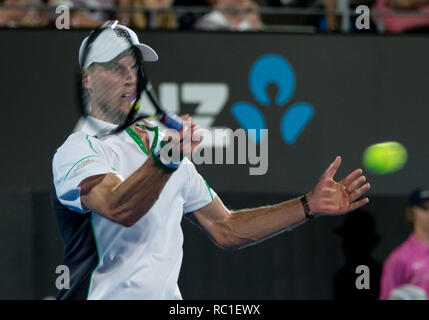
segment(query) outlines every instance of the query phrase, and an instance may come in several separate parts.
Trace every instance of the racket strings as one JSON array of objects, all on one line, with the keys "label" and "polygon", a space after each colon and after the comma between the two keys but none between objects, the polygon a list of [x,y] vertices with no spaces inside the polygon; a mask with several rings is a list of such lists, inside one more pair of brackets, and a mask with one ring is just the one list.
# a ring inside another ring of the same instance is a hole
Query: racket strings
[{"label": "racket strings", "polygon": [[[116,124],[116,128],[107,132],[103,132],[103,135],[119,133],[134,123],[143,119],[156,120],[173,129],[180,130],[183,126],[180,119],[164,110],[158,100],[151,83],[144,68],[143,55],[139,48],[133,44],[130,36],[126,30],[115,21],[106,23],[89,34],[83,49],[83,56],[80,62],[81,67],[79,87],[79,99],[82,115],[87,116],[93,116],[99,119]],[[150,103],[145,107],[146,111],[153,106],[156,111],[143,113],[141,106],[143,93],[146,93]]]},{"label": "racket strings", "polygon": [[80,88],[80,97],[81,111],[85,116],[94,115],[101,119],[119,125],[111,133],[121,131],[130,125],[134,120],[137,112],[140,106],[140,98],[143,88],[141,70],[141,56],[138,50],[124,33],[115,32],[116,23],[106,23],[98,29],[94,30],[88,38],[83,52],[83,57],[81,64],[83,72]]}]

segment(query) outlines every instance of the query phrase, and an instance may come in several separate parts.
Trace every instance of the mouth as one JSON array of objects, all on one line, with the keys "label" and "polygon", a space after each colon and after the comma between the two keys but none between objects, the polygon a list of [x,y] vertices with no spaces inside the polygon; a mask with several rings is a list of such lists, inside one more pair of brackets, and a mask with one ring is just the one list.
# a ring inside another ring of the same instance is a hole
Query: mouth
[{"label": "mouth", "polygon": [[122,99],[126,99],[126,100],[130,101],[130,103],[135,100],[136,96],[136,93],[135,92],[131,92],[129,93],[125,93],[120,96]]}]

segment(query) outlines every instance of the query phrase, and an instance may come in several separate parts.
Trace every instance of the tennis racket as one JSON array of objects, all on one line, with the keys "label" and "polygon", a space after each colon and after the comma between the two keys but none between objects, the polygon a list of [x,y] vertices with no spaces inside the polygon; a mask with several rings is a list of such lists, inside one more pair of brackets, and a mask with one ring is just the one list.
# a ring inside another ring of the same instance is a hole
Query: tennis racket
[{"label": "tennis racket", "polygon": [[[78,78],[78,97],[80,112],[84,117],[92,115],[102,120],[118,125],[113,129],[105,130],[97,135],[100,136],[119,133],[134,123],[143,119],[150,119],[159,121],[169,128],[180,131],[184,126],[180,118],[164,109],[161,105],[154,91],[151,83],[144,68],[144,61],[157,61],[157,55],[151,48],[139,42],[135,33],[129,28],[119,25],[117,21],[108,21],[92,31],[88,37],[82,43],[79,54],[80,70]],[[142,97],[145,92],[153,106],[141,107]],[[154,111],[144,113],[141,109],[147,109],[153,107]]]}]

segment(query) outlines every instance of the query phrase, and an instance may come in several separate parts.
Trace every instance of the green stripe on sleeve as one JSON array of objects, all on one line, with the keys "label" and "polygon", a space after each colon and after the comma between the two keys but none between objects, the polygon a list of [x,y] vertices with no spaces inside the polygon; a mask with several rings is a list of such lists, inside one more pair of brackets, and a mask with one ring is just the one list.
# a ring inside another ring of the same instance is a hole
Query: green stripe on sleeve
[{"label": "green stripe on sleeve", "polygon": [[66,180],[69,174],[75,166],[81,162],[82,161],[88,158],[97,157],[99,157],[98,153],[97,155],[93,155],[85,157],[76,162],[71,168],[66,175],[64,179],[64,181]]},{"label": "green stripe on sleeve", "polygon": [[202,178],[207,187],[210,194],[212,201],[214,199],[212,194],[211,191],[211,190],[208,184],[204,178]]}]

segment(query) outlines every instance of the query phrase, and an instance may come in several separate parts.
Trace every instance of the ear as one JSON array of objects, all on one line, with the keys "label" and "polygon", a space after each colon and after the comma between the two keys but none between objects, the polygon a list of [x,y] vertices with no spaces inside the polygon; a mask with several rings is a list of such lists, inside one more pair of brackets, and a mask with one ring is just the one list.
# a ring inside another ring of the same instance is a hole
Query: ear
[{"label": "ear", "polygon": [[406,219],[409,223],[413,225],[414,221],[414,212],[413,207],[407,207],[406,210]]},{"label": "ear", "polygon": [[89,70],[88,69],[84,69],[82,73],[82,86],[87,89],[91,94],[92,92],[91,79],[91,75]]}]

